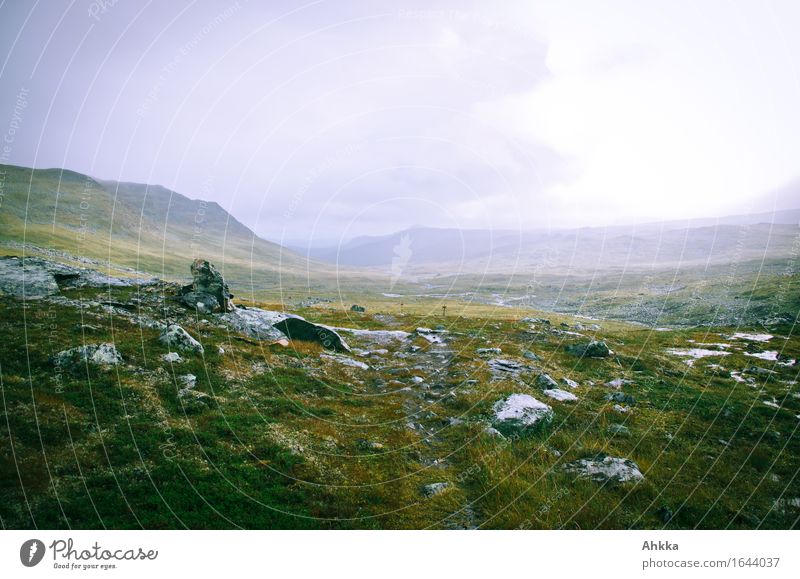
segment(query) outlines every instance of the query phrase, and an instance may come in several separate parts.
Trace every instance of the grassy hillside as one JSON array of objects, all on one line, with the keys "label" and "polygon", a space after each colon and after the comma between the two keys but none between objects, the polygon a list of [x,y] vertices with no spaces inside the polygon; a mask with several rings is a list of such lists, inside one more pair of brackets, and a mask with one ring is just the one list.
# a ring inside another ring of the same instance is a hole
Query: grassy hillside
[{"label": "grassy hillside", "polygon": [[164,278],[186,278],[189,264],[194,257],[203,257],[215,263],[234,287],[247,293],[256,288],[260,291],[279,290],[283,287],[301,288],[338,279],[358,283],[358,275],[348,271],[336,272],[328,265],[312,262],[276,244],[261,239],[214,202],[194,200],[160,186],[102,181],[72,171],[56,169],[40,170],[5,165],[0,168],[5,174],[3,202],[0,208],[0,241],[25,243],[98,259],[148,272]]}]

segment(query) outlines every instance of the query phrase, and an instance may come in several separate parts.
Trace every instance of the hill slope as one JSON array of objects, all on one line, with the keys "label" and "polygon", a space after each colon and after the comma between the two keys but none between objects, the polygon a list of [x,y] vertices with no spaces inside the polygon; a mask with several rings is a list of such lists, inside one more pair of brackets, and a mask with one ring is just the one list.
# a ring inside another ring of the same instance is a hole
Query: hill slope
[{"label": "hill slope", "polygon": [[195,257],[204,257],[214,262],[231,281],[240,285],[248,284],[264,289],[287,283],[295,285],[304,281],[310,268],[322,277],[331,272],[327,266],[313,263],[277,244],[261,239],[216,203],[192,199],[160,186],[99,180],[73,171],[58,169],[35,170],[22,167],[0,165],[4,178],[3,198],[0,207],[0,241],[30,244],[104,260],[167,277],[187,277],[187,264]]}]

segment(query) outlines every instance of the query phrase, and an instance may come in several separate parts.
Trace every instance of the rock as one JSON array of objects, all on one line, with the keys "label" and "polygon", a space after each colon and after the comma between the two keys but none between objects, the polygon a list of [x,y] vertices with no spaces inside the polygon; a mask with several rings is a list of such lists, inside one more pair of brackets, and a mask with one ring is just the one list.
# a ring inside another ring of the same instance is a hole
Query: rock
[{"label": "rock", "polygon": [[185,374],[187,375],[182,375],[177,378],[178,382],[183,385],[183,389],[188,390],[195,389],[197,382],[197,377],[192,374]]},{"label": "rock", "polygon": [[520,320],[523,323],[536,324],[536,323],[550,326],[549,325],[551,324],[550,320],[542,318],[530,317],[525,317]]},{"label": "rock", "polygon": [[104,343],[102,344],[89,344],[60,352],[52,358],[52,363],[59,367],[70,369],[78,369],[79,366],[87,362],[99,366],[112,366],[117,365],[123,362],[123,358],[112,343]]},{"label": "rock", "polygon": [[171,352],[164,354],[161,358],[164,362],[173,363],[171,364],[178,363],[184,362],[180,355],[176,352]]},{"label": "rock", "polygon": [[491,437],[499,438],[503,439],[505,438],[502,433],[493,427],[492,426],[488,426],[484,429],[484,433]]},{"label": "rock", "polygon": [[223,356],[225,353],[225,351],[223,347],[219,346],[218,347],[217,351],[218,355]]},{"label": "rock", "polygon": [[569,402],[578,400],[578,397],[571,393],[560,389],[548,389],[543,391],[543,394],[549,397],[558,401],[562,401]]},{"label": "rock", "polygon": [[603,358],[608,357],[614,353],[608,348],[605,342],[595,340],[585,344],[579,344],[567,346],[566,351],[571,354],[581,357],[596,358]]},{"label": "rock", "polygon": [[425,497],[430,498],[438,495],[446,491],[450,487],[450,483],[446,482],[438,482],[423,486],[422,492]]},{"label": "rock", "polygon": [[615,411],[619,413],[629,413],[630,409],[627,407],[622,406],[618,404],[616,404],[611,408]]},{"label": "rock", "polygon": [[575,389],[579,387],[579,384],[573,380],[570,379],[565,377],[562,377],[561,382],[565,385],[570,388]]},{"label": "rock", "polygon": [[[71,266],[37,257],[2,257],[0,261],[0,292],[14,297],[39,298],[58,294],[61,288],[98,287],[124,287],[149,285],[156,282],[155,278],[140,279],[136,278],[122,278],[109,276],[95,270]],[[131,269],[131,273],[139,273]]]},{"label": "rock", "polygon": [[487,361],[487,364],[495,377],[503,377],[510,375],[513,377],[517,376],[522,372],[528,369],[526,366],[515,361],[507,359],[494,358]]},{"label": "rock", "polygon": [[59,288],[53,273],[47,268],[39,264],[45,260],[28,258],[24,260],[16,257],[3,257],[0,261],[0,293],[20,298],[41,298],[59,293]]},{"label": "rock", "polygon": [[362,306],[355,304],[351,306],[350,311],[362,313],[366,312],[366,308]]},{"label": "rock", "polygon": [[623,386],[633,384],[633,382],[629,380],[621,378],[618,378],[611,381],[605,383],[605,386],[616,389],[620,389]]},{"label": "rock", "polygon": [[366,363],[350,358],[346,356],[339,355],[321,354],[321,358],[332,360],[337,362],[343,365],[354,367],[364,370],[368,370],[370,367]]},{"label": "rock", "polygon": [[295,340],[316,342],[320,344],[324,347],[336,351],[343,351],[350,352],[350,348],[344,340],[334,329],[327,326],[315,324],[298,317],[290,317],[273,325],[273,327],[283,333],[290,339]]},{"label": "rock", "polygon": [[210,294],[192,291],[188,291],[182,295],[182,300],[184,304],[195,309],[200,313],[217,312],[222,310],[216,297]]},{"label": "rock", "polygon": [[286,313],[249,307],[237,307],[233,311],[219,315],[218,318],[235,331],[256,340],[274,342],[285,338],[285,334],[273,326],[278,323],[290,317],[296,317]]},{"label": "rock", "polygon": [[636,403],[636,400],[634,396],[621,392],[615,392],[607,394],[604,398],[605,400],[619,403],[623,403],[632,405]]},{"label": "rock", "polygon": [[430,343],[435,344],[439,344],[444,343],[444,338],[441,334],[446,333],[446,330],[435,330],[428,328],[420,327],[415,330],[416,334]]},{"label": "rock", "polygon": [[169,324],[162,332],[159,338],[161,342],[179,350],[188,351],[193,351],[199,353],[203,353],[204,349],[202,345],[187,332],[179,324]]},{"label": "rock", "polygon": [[219,271],[208,261],[201,259],[196,259],[191,265],[190,270],[193,277],[193,283],[181,289],[182,300],[185,304],[202,312],[229,312],[236,309],[231,299],[233,296]]},{"label": "rock", "polygon": [[569,473],[575,474],[580,478],[587,478],[600,483],[615,483],[638,482],[645,479],[639,468],[634,462],[624,458],[619,458],[603,455],[599,455],[593,459],[582,459],[564,465],[564,470]]},{"label": "rock", "polygon": [[558,387],[557,383],[550,375],[546,374],[540,374],[536,380],[536,384],[540,387],[544,389],[554,389]]},{"label": "rock", "polygon": [[536,361],[540,361],[541,359],[538,355],[531,351],[526,351],[524,352],[523,353],[523,357],[529,360]]},{"label": "rock", "polygon": [[484,355],[489,354],[498,355],[502,353],[502,352],[501,348],[497,347],[492,347],[494,348],[480,348],[476,349],[476,353],[479,355]]},{"label": "rock", "polygon": [[608,425],[606,429],[607,432],[612,435],[626,436],[630,434],[629,428],[621,424],[614,424],[616,423]]},{"label": "rock", "polygon": [[525,431],[552,421],[553,413],[551,407],[526,394],[513,394],[508,397],[495,403],[493,407],[494,417],[492,426],[501,432]]}]

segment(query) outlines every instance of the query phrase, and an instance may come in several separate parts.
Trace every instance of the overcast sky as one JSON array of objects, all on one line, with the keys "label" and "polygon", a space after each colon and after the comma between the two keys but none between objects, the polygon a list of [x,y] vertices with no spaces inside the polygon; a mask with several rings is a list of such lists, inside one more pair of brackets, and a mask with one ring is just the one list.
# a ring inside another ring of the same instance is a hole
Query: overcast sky
[{"label": "overcast sky", "polygon": [[0,8],[0,130],[15,126],[9,162],[36,167],[66,167],[102,178],[161,184],[191,197],[215,200],[265,237],[293,241],[311,233],[318,240],[391,232],[409,226],[534,228],[712,216],[800,205],[800,1],[542,2],[333,2],[136,2],[128,0],[79,0],[72,2],[4,2]]}]

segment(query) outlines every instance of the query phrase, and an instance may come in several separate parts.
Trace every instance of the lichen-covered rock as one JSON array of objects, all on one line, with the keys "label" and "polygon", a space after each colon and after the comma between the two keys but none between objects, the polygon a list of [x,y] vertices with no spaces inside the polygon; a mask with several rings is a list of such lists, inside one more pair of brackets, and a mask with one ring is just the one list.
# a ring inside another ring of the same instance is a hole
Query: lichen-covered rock
[{"label": "lichen-covered rock", "polygon": [[350,348],[344,340],[334,329],[327,326],[312,323],[298,317],[291,317],[277,323],[272,326],[290,338],[288,339],[315,342],[320,344],[327,349],[350,352]]},{"label": "lichen-covered rock", "polygon": [[592,459],[582,459],[564,465],[564,470],[569,473],[575,474],[580,478],[587,478],[600,483],[624,483],[642,481],[644,477],[639,468],[633,461],[623,458],[618,458],[604,455],[600,455]]},{"label": "lichen-covered rock", "polygon": [[553,417],[553,412],[550,406],[526,394],[513,394],[508,397],[495,403],[493,410],[494,414],[492,426],[502,433],[525,431],[551,421]]},{"label": "lichen-covered rock", "polygon": [[166,344],[175,349],[200,353],[204,352],[204,347],[183,328],[177,324],[169,324],[162,332],[159,339],[162,343]]},{"label": "lichen-covered rock", "polygon": [[53,357],[52,362],[57,366],[69,369],[74,369],[78,366],[87,362],[100,366],[113,366],[123,362],[123,358],[112,343],[104,343],[102,344],[90,344],[74,348],[60,352]]},{"label": "lichen-covered rock", "polygon": [[0,258],[0,293],[20,298],[38,298],[59,294],[59,287],[52,272],[39,263],[44,260],[24,259],[13,257]]}]

